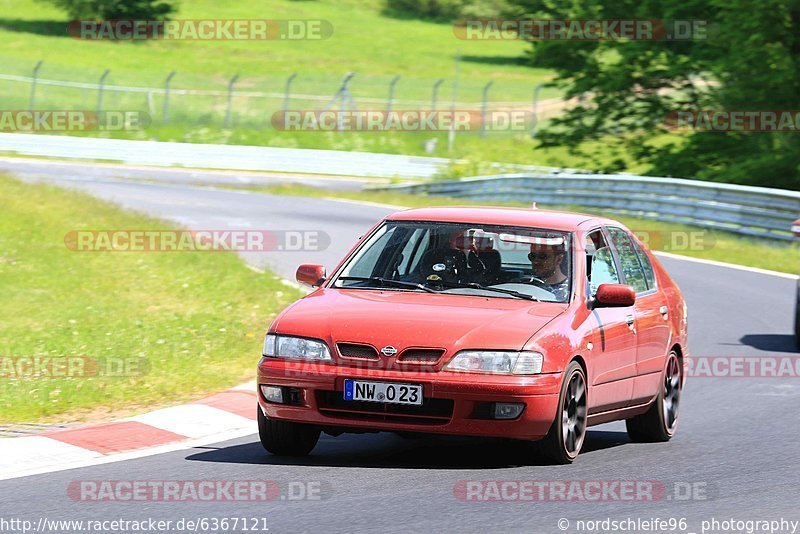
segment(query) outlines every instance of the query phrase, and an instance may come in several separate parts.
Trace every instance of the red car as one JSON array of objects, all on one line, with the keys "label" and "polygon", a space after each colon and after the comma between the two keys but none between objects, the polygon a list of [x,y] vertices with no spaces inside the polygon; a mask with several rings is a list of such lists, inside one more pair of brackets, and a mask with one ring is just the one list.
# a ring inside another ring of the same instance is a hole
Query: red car
[{"label": "red car", "polygon": [[624,419],[633,441],[667,441],[676,430],[687,361],[687,312],[683,297],[660,263],[627,228],[613,220],[579,214],[531,209],[450,207],[407,210],[388,216],[367,232],[328,277],[322,265],[301,265],[296,280],[318,288],[283,311],[268,329],[258,370],[260,440],[268,452],[284,455],[307,455],[315,446],[321,433],[385,431],[513,438],[542,442],[544,451],[557,463],[571,463],[580,452],[588,426]]}]

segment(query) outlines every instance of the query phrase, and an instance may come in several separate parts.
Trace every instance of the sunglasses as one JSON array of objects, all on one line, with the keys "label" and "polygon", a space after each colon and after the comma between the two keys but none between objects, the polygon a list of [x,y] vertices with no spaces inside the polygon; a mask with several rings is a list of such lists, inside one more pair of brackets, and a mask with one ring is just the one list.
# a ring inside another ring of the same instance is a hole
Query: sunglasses
[{"label": "sunglasses", "polygon": [[528,253],[528,260],[534,261],[538,260],[540,261],[549,259],[555,257],[555,254],[543,252],[537,253]]}]

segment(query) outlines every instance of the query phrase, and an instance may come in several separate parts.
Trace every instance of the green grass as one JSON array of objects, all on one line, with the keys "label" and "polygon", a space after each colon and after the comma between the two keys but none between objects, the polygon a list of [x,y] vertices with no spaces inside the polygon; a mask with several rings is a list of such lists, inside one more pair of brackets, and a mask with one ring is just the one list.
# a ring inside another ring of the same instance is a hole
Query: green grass
[{"label": "green grass", "polygon": [[[345,150],[426,156],[425,142],[435,138],[439,144],[431,155],[470,160],[466,167],[451,169],[449,176],[472,174],[487,162],[531,164],[599,170],[615,157],[604,143],[588,143],[584,148],[596,155],[596,161],[571,155],[565,148],[543,149],[524,132],[491,132],[482,140],[476,132],[458,134],[453,151],[448,150],[447,133],[387,132],[280,132],[269,125],[273,113],[281,109],[285,78],[297,72],[292,88],[292,109],[321,109],[327,101],[301,99],[301,94],[334,95],[347,71],[357,72],[349,87],[355,98],[378,98],[380,102],[359,104],[359,109],[384,109],[390,80],[400,74],[395,94],[398,100],[417,100],[424,104],[396,104],[394,108],[427,107],[435,81],[443,77],[446,81],[439,87],[439,109],[445,109],[452,99],[455,59],[460,52],[459,82],[456,96],[459,103],[480,103],[484,85],[491,80],[489,102],[520,102],[527,108],[537,84],[552,80],[554,71],[526,66],[521,60],[530,45],[521,41],[468,41],[455,38],[451,24],[391,16],[384,12],[384,0],[263,0],[240,4],[201,0],[180,3],[175,19],[222,18],[325,19],[335,28],[331,38],[320,41],[178,41],[118,42],[77,40],[66,35],[66,14],[39,0],[0,0],[0,37],[5,45],[0,53],[0,73],[29,76],[37,60],[43,60],[39,78],[96,83],[106,69],[111,69],[105,84],[162,87],[168,72],[178,71],[170,86],[174,89],[226,89],[229,78],[239,73],[236,90],[278,93],[275,97],[234,97],[231,129],[224,129],[226,96],[171,95],[169,124],[162,120],[163,95],[106,91],[103,98],[105,110],[135,110],[148,113],[153,121],[146,129],[117,132],[89,132],[82,135],[168,141]],[[36,91],[36,108],[95,110],[98,98],[94,89],[39,85]],[[0,79],[0,109],[28,109],[30,84]],[[560,90],[546,88],[539,93],[541,100],[560,97]]]},{"label": "green grass", "polygon": [[[610,217],[621,222],[635,232],[649,236],[649,244],[653,249],[692,257],[712,260],[800,275],[800,245],[796,243],[786,244],[774,241],[747,238],[729,232],[706,229],[684,224],[664,222],[592,210],[593,214]],[[484,205],[488,203],[443,196],[411,195],[389,191],[334,191],[298,185],[285,184],[274,186],[259,186],[250,189],[271,194],[340,198],[372,202],[410,208],[433,206],[472,205]],[[492,202],[491,205],[529,207],[530,202]],[[573,206],[568,206],[564,208],[576,211],[587,211]],[[688,239],[694,239],[695,247],[688,245]]]},{"label": "green grass", "polygon": [[300,295],[298,291],[282,284],[275,275],[252,272],[235,254],[190,252],[136,253],[73,252],[66,248],[63,236],[73,229],[170,229],[171,224],[129,212],[80,193],[41,185],[28,185],[0,175],[0,309],[0,358],[35,356],[63,357],[82,356],[94,359],[144,358],[150,370],[142,376],[105,377],[0,379],[0,423],[102,419],[191,399],[252,379],[260,352],[263,333],[274,315]]},{"label": "green grass", "polygon": [[[330,22],[335,30],[332,37],[325,40],[172,41],[120,42],[78,40],[67,36],[65,26],[68,16],[48,4],[34,0],[1,0],[0,37],[3,41],[2,70],[27,75],[37,60],[44,59],[40,77],[96,81],[106,68],[112,69],[106,83],[162,86],[165,77],[172,70],[178,71],[172,87],[225,88],[230,77],[238,73],[242,76],[237,88],[244,90],[282,91],[285,78],[293,72],[299,73],[293,87],[297,93],[334,94],[345,72],[357,72],[351,88],[355,96],[386,97],[389,80],[396,75],[404,76],[397,86],[397,98],[430,99],[432,84],[441,77],[453,78],[455,54],[461,52],[459,99],[478,101],[482,86],[491,80],[493,100],[530,100],[534,84],[551,78],[551,71],[526,67],[518,61],[529,45],[521,41],[485,42],[459,40],[454,36],[451,24],[392,17],[384,14],[382,0],[264,0],[242,3],[227,3],[208,0],[181,1],[175,19],[241,19],[256,18],[279,19],[322,19]],[[441,99],[450,99],[450,85],[446,83],[440,87]],[[542,93],[542,99],[555,94],[551,91]]]},{"label": "green grass", "polygon": [[[435,81],[443,77],[446,81],[439,87],[439,107],[446,108],[452,99],[455,57],[460,52],[458,102],[480,103],[484,85],[491,80],[490,102],[531,102],[535,85],[552,79],[553,71],[525,66],[520,60],[530,45],[519,41],[466,41],[455,38],[451,24],[388,16],[383,12],[383,0],[273,0],[236,4],[202,0],[180,3],[176,19],[224,18],[325,19],[335,27],[332,38],[321,41],[165,41],[131,42],[85,41],[66,36],[67,15],[46,3],[35,0],[0,0],[0,37],[5,45],[0,53],[0,73],[29,76],[37,60],[43,60],[39,78],[96,83],[106,69],[111,69],[105,84],[162,87],[169,71],[178,71],[171,85],[173,89],[195,88],[225,90],[231,75],[241,75],[235,89],[283,94],[286,77],[297,72],[292,88],[294,109],[321,109],[326,101],[299,99],[300,94],[334,95],[345,73],[356,72],[350,87],[353,97],[386,99],[390,80],[400,74],[394,98],[424,102],[409,107],[427,107]],[[480,140],[476,131],[458,135],[454,151],[448,152],[447,133],[281,132],[271,128],[270,117],[283,106],[282,97],[234,97],[231,129],[224,129],[226,96],[171,95],[169,124],[162,123],[163,95],[135,93],[106,91],[103,100],[105,110],[135,110],[151,114],[153,123],[142,131],[92,132],[84,135],[186,142],[202,142],[425,155],[424,142],[436,137],[439,145],[432,155],[469,159],[474,162],[493,161],[575,167],[584,165],[561,150],[539,150],[525,132],[491,134]],[[95,110],[98,98],[95,90],[38,84],[36,92],[36,108]],[[0,79],[0,109],[28,109],[30,84]],[[541,99],[556,98],[561,92],[545,88],[539,95]],[[359,104],[359,109],[385,109],[382,102]]]}]

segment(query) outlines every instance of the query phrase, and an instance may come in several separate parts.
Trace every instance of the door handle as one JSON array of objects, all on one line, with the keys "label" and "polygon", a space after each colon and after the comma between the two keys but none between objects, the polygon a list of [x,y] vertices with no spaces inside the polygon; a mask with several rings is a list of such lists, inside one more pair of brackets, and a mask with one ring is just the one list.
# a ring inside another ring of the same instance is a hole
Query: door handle
[{"label": "door handle", "polygon": [[659,307],[659,312],[666,320],[668,312],[668,308],[666,305]]},{"label": "door handle", "polygon": [[634,316],[632,315],[627,315],[626,318],[626,323],[629,325],[627,326],[632,326],[634,323]]}]

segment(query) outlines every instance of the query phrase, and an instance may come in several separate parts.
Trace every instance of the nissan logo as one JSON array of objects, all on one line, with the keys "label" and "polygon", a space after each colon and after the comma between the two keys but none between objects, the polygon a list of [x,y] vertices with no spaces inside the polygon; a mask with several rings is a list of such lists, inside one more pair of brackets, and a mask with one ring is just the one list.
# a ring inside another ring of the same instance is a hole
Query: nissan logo
[{"label": "nissan logo", "polygon": [[381,353],[385,355],[386,356],[392,356],[396,354],[397,353],[397,349],[395,347],[391,346],[386,346],[381,349]]}]

